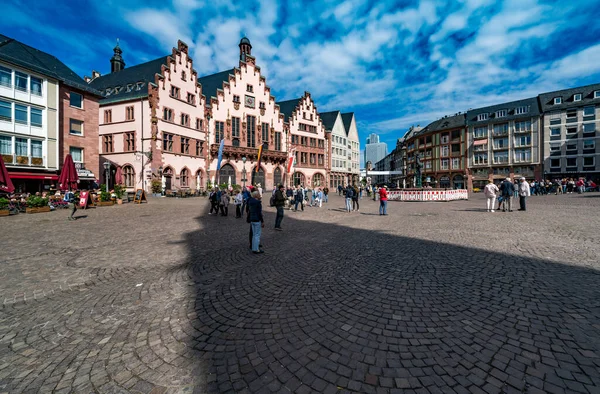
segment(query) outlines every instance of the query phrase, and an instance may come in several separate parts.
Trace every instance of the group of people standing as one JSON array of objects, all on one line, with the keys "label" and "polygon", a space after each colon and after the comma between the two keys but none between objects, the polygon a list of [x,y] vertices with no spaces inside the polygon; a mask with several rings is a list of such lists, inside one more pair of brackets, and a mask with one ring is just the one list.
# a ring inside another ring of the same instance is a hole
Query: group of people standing
[{"label": "group of people standing", "polygon": [[545,195],[553,193],[556,195],[561,194],[569,194],[576,192],[580,194],[589,191],[594,191],[598,190],[597,184],[591,180],[587,181],[583,178],[576,179],[572,178],[563,178],[561,179],[532,181],[531,186],[531,195]]},{"label": "group of people standing", "polygon": [[500,185],[498,188],[491,179],[484,189],[484,195],[486,196],[487,204],[487,212],[495,212],[496,199],[498,202],[498,209],[502,208],[503,212],[513,212],[513,197],[518,196],[520,206],[518,211],[526,211],[526,200],[531,194],[530,186],[524,177],[521,177],[518,183],[514,184],[510,178],[506,178]]}]

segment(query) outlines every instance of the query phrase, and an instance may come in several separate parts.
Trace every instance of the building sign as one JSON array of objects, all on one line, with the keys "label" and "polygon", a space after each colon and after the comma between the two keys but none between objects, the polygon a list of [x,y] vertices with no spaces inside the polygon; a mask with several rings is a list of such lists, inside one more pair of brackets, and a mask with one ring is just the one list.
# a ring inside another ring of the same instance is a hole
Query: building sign
[{"label": "building sign", "polygon": [[440,178],[440,182],[448,182],[450,181],[450,177],[448,176],[443,176],[441,177]]}]

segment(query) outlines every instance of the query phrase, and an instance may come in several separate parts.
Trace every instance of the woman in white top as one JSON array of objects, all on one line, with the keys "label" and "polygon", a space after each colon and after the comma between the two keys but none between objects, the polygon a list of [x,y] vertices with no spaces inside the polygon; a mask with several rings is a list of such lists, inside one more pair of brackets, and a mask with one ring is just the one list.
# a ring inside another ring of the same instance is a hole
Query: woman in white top
[{"label": "woman in white top", "polygon": [[484,195],[486,196],[487,200],[487,212],[494,212],[495,201],[496,199],[497,193],[499,193],[499,189],[493,182],[493,180],[489,180],[489,183],[485,186],[484,191]]}]

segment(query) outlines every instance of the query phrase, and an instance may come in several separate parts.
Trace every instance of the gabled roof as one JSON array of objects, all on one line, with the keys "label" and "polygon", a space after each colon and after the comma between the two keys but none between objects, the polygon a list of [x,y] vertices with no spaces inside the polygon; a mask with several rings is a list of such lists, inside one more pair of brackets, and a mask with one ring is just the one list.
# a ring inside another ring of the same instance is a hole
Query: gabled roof
[{"label": "gabled roof", "polygon": [[442,118],[431,123],[421,130],[414,134],[415,136],[425,134],[431,132],[447,130],[460,128],[464,128],[466,124],[466,113],[457,114],[450,116],[446,116]]},{"label": "gabled roof", "polygon": [[302,97],[294,99],[279,102],[275,103],[280,106],[280,113],[285,115],[285,122],[288,122],[290,117],[296,109],[302,99]]},{"label": "gabled roof", "polygon": [[235,69],[230,69],[218,73],[202,77],[197,80],[202,86],[202,92],[206,99],[206,106],[210,106],[210,101],[211,97],[217,97],[217,89],[223,89],[223,82],[229,82],[229,75],[235,75]]},{"label": "gabled roof", "polygon": [[[537,97],[515,101],[467,111],[467,125],[480,125],[492,123],[502,123],[510,120],[528,118],[539,115],[540,113]],[[515,109],[520,107],[529,107],[529,111],[520,115],[515,114]],[[495,116],[496,112],[501,110],[507,110],[507,115],[499,118]],[[487,120],[478,121],[478,114],[488,113],[489,115]]]},{"label": "gabled roof", "polygon": [[[104,98],[101,103],[108,103],[127,100],[142,97],[146,97],[148,94],[147,84],[155,82],[155,74],[160,74],[162,65],[167,63],[167,55],[157,59],[130,67],[119,71],[98,77],[91,81],[90,86],[102,92]],[[106,91],[109,87],[112,91],[110,95],[106,95]],[[133,87],[128,93],[128,85],[133,85]],[[115,93],[114,88],[121,88],[119,92]]]},{"label": "gabled roof", "polygon": [[352,121],[353,117],[354,119],[354,114],[352,111],[351,113],[347,113],[341,114],[342,118],[342,119],[346,133],[346,137],[349,134]]},{"label": "gabled roof", "polygon": [[[580,106],[600,103],[600,98],[594,98],[594,91],[600,91],[600,84],[593,84],[585,86],[545,93],[543,93],[538,96],[539,102],[542,112],[547,112]],[[574,101],[574,94],[582,94],[582,101]],[[554,104],[554,98],[561,97],[562,99],[562,104]]]},{"label": "gabled roof", "polygon": [[338,116],[340,113],[340,111],[332,111],[328,112],[324,112],[319,114],[320,117],[326,130],[332,130],[334,126]]},{"label": "gabled roof", "polygon": [[99,92],[89,86],[84,80],[58,59],[54,56],[36,49],[16,40],[0,34],[0,60],[21,67],[57,80],[68,86],[99,96]]}]

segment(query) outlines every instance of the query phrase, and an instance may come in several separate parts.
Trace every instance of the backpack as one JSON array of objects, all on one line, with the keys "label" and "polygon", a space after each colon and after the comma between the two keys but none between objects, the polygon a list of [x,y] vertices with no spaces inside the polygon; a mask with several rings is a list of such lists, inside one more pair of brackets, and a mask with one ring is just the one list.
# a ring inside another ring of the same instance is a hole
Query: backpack
[{"label": "backpack", "polygon": [[270,197],[270,201],[269,202],[271,207],[275,206],[275,195],[273,195]]}]

